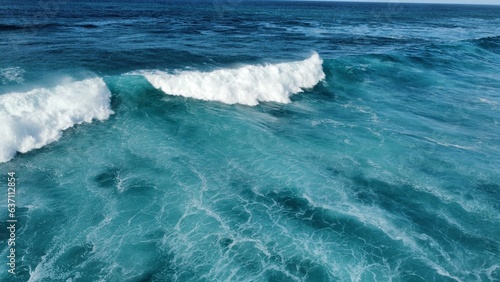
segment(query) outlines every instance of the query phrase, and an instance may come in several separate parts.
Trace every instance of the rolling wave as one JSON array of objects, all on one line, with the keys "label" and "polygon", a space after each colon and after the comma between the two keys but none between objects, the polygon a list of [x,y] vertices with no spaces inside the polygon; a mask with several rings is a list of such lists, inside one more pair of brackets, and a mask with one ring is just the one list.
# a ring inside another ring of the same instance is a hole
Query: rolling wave
[{"label": "rolling wave", "polygon": [[16,152],[25,153],[31,150],[40,148],[59,139],[63,130],[84,122],[90,123],[94,119],[105,120],[113,113],[110,107],[110,98],[111,94],[103,80],[100,77],[81,81],[63,84],[51,89],[43,88],[35,89],[25,93],[12,93],[0,95],[0,122],[3,128],[0,132],[0,163],[9,161],[15,156]]},{"label": "rolling wave", "polygon": [[263,65],[249,65],[234,69],[221,69],[210,72],[190,71],[185,71],[173,74],[161,71],[142,71],[134,73],[143,75],[154,87],[161,90],[167,94],[192,98],[209,101],[216,101],[228,104],[241,104],[254,106],[261,102],[267,102],[290,103],[290,95],[301,92],[305,89],[314,87],[318,82],[325,78],[322,66],[323,61],[318,54],[314,53],[311,57],[303,61]]},{"label": "rolling wave", "polygon": [[490,36],[488,37],[484,37],[472,40],[471,41],[471,42],[484,49],[497,52],[500,51],[500,36]]}]

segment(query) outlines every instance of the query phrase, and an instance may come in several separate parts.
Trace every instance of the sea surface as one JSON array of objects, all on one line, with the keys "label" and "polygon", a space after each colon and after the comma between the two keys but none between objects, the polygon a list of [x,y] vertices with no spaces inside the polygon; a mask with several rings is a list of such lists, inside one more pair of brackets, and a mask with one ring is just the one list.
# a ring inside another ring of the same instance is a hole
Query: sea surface
[{"label": "sea surface", "polygon": [[[4,1],[0,10],[0,281],[490,281],[500,281],[500,6],[405,4],[395,3],[281,2],[251,2],[238,0],[93,2],[73,1]],[[16,186],[15,276],[9,272],[7,189],[8,172],[15,172]]]}]

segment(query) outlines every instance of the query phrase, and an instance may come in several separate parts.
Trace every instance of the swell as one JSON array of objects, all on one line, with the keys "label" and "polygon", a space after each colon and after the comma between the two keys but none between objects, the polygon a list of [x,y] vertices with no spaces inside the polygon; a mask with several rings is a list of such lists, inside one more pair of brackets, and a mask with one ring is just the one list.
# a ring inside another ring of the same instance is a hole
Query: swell
[{"label": "swell", "polygon": [[373,36],[349,35],[338,34],[340,35],[331,36],[327,39],[327,42],[335,46],[374,46],[378,47],[383,46],[406,45],[428,44],[429,41],[422,38],[406,37]]},{"label": "swell", "polygon": [[5,31],[5,32],[12,31],[35,31],[45,29],[55,28],[76,27],[88,29],[95,29],[100,27],[101,26],[95,24],[89,23],[84,23],[72,25],[67,25],[55,23],[47,23],[43,24],[0,24],[0,32]]},{"label": "swell", "polygon": [[470,42],[471,42],[477,46],[486,50],[498,52],[500,52],[500,36],[490,36],[488,37],[484,37],[476,39],[471,40]]},{"label": "swell", "polygon": [[0,24],[0,31],[10,31],[29,30],[37,30],[41,29],[57,27],[61,26],[60,24],[52,23],[49,23],[45,24],[28,24],[24,25],[20,24]]},{"label": "swell", "polygon": [[500,36],[486,36],[488,37],[483,37],[471,40],[473,42],[483,42],[487,41],[494,42],[499,42],[500,40]]}]

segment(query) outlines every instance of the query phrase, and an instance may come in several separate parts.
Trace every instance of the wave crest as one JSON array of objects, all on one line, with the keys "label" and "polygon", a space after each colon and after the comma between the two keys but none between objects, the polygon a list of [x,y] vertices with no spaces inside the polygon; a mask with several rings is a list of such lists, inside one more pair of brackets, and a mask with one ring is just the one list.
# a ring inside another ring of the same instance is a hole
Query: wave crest
[{"label": "wave crest", "polygon": [[110,108],[110,99],[111,93],[101,78],[95,78],[64,84],[50,89],[42,88],[23,93],[13,93],[0,95],[0,123],[2,127],[0,134],[0,162],[6,162],[13,158],[16,152],[24,153],[44,146],[59,139],[63,130],[84,122],[90,123],[93,119],[106,120],[112,112]]},{"label": "wave crest", "polygon": [[161,90],[167,94],[211,101],[216,101],[228,104],[241,104],[253,106],[261,102],[267,102],[290,103],[289,96],[302,91],[307,88],[312,88],[325,77],[322,67],[323,60],[315,52],[311,57],[303,61],[263,65],[250,65],[234,69],[221,69],[210,72],[186,71],[175,74],[171,74],[161,71],[143,71],[139,72],[156,88]]}]

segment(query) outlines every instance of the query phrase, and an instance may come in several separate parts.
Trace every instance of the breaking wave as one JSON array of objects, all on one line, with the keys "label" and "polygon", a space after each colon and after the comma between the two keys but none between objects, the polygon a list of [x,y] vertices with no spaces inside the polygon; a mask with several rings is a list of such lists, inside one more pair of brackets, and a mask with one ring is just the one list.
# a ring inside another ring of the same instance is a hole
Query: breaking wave
[{"label": "breaking wave", "polygon": [[59,139],[63,130],[84,122],[90,123],[93,119],[105,120],[113,113],[110,107],[110,98],[111,94],[103,80],[99,77],[76,82],[66,83],[50,89],[44,88],[35,89],[25,93],[12,93],[0,95],[0,122],[2,126],[0,133],[0,162],[6,162],[12,159],[17,152],[24,153],[44,146]]},{"label": "breaking wave", "polygon": [[249,65],[234,69],[221,69],[210,72],[190,71],[184,71],[174,74],[161,71],[142,71],[134,73],[143,75],[154,87],[161,90],[167,94],[211,101],[216,101],[228,104],[241,104],[253,106],[261,102],[268,102],[289,103],[291,95],[313,87],[325,77],[322,67],[323,60],[315,52],[311,57],[303,61],[262,65]]}]

